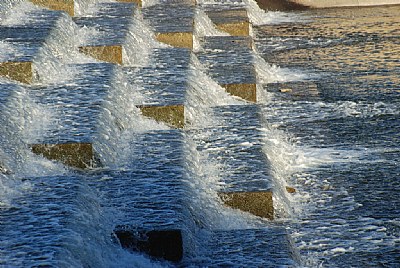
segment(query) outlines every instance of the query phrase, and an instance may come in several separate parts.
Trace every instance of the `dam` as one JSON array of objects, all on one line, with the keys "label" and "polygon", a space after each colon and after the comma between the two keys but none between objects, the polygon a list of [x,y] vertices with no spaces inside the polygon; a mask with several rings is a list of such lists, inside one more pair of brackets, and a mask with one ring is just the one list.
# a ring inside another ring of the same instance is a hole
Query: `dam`
[{"label": "dam", "polygon": [[9,267],[329,267],[380,266],[395,267],[400,264],[400,186],[399,182],[400,106],[400,35],[399,6],[291,11],[287,13],[261,10],[261,1],[122,0],[1,0],[0,5],[0,247],[0,266]]}]

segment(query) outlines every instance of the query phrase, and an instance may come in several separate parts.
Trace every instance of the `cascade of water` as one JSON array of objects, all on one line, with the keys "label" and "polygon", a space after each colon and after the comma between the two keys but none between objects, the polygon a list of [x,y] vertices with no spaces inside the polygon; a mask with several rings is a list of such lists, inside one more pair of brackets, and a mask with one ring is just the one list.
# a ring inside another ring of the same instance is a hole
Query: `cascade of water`
[{"label": "cascade of water", "polygon": [[194,30],[193,41],[194,41],[193,45],[193,49],[196,53],[197,52],[201,50],[200,40],[199,39],[204,37],[207,36],[229,36],[229,34],[225,32],[216,29],[213,23],[212,22],[203,10],[199,8],[197,8],[195,12],[194,21],[194,26],[195,24]]},{"label": "cascade of water", "polygon": [[206,227],[209,229],[227,229],[250,228],[255,223],[245,217],[237,217],[237,213],[225,209],[217,194],[222,185],[220,180],[224,175],[224,167],[219,163],[210,159],[206,150],[198,150],[197,148],[214,135],[213,128],[222,124],[213,114],[213,107],[231,105],[244,105],[244,102],[231,96],[220,86],[203,72],[204,68],[195,55],[191,55],[191,66],[188,78],[189,89],[187,93],[185,107],[185,116],[191,124],[188,131],[185,136],[185,151],[188,171],[191,179],[189,182],[190,187],[194,192],[190,206],[200,226]]},{"label": "cascade of water", "polygon": [[255,0],[243,0],[243,3],[245,3],[246,8],[248,12],[249,18],[252,24],[255,26],[270,24],[274,24],[279,23],[297,21],[304,20],[304,18],[290,14],[282,12],[277,12],[265,11],[260,8]]},{"label": "cascade of water", "polygon": [[167,45],[157,41],[153,32],[148,24],[144,21],[141,12],[135,10],[135,16],[130,26],[127,38],[125,43],[124,52],[125,52],[123,56],[126,63],[125,64],[129,66],[147,66],[151,64],[151,55],[154,49],[159,48],[168,47]]},{"label": "cascade of water", "polygon": [[135,133],[142,133],[151,130],[161,130],[169,129],[169,127],[142,116],[140,110],[135,106],[145,102],[145,98],[140,94],[137,85],[132,85],[128,83],[124,74],[120,71],[116,69],[114,77],[113,87],[111,88],[107,98],[104,102],[101,114],[98,121],[97,132],[98,132],[94,146],[100,157],[103,164],[108,167],[113,168],[120,168],[129,163],[132,148],[130,147],[133,143],[135,137]]}]

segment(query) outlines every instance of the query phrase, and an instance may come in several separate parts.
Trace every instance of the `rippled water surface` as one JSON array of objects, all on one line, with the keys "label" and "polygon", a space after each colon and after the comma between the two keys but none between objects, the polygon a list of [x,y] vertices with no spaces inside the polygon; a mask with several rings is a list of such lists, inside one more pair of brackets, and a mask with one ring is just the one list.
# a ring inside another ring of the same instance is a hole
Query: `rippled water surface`
[{"label": "rippled water surface", "polygon": [[267,85],[273,100],[264,106],[266,118],[274,127],[287,133],[297,149],[301,151],[303,167],[287,176],[299,187],[299,196],[295,198],[299,210],[291,226],[296,245],[306,266],[341,267],[397,267],[400,263],[399,179],[400,169],[399,131],[400,91],[399,81],[400,69],[400,32],[399,7],[376,7],[372,8],[336,9],[307,12],[302,13],[308,20],[302,23],[288,23],[259,28],[257,46],[268,62],[314,76],[308,81]]}]

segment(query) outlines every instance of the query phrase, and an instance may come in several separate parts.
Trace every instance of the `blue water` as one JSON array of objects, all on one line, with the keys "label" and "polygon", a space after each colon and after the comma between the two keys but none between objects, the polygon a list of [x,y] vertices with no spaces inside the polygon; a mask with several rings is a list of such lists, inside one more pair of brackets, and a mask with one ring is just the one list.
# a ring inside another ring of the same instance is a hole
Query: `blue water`
[{"label": "blue water", "polygon": [[[400,32],[399,7],[383,7],[282,12],[263,12],[251,1],[199,2],[197,6],[174,2],[143,2],[143,13],[134,4],[110,2],[91,5],[91,1],[79,1],[77,16],[72,18],[61,12],[42,9],[22,0],[3,0],[0,4],[0,63],[10,61],[34,61],[34,78],[31,86],[0,76],[0,229],[0,267],[400,267],[400,118]],[[113,230],[121,225],[136,229],[158,230],[177,229],[182,230],[184,258],[178,263],[151,257],[145,253],[125,250],[117,243]],[[39,143],[66,143],[88,142],[93,144],[97,159],[103,165],[87,170],[76,170],[32,153],[29,145]],[[268,220],[224,206],[217,192],[272,190],[276,219]],[[250,48],[245,38],[221,37],[203,11],[227,9],[245,8],[253,25]],[[185,105],[186,128],[179,129],[143,116],[137,106],[144,105]],[[79,52],[79,45],[123,45],[123,63],[119,65],[101,62]],[[170,30],[195,31],[195,49],[175,48],[158,42],[153,38],[157,32]],[[251,103],[230,95],[218,84],[257,83],[257,103]],[[285,186],[295,187],[297,193],[287,194]]]}]

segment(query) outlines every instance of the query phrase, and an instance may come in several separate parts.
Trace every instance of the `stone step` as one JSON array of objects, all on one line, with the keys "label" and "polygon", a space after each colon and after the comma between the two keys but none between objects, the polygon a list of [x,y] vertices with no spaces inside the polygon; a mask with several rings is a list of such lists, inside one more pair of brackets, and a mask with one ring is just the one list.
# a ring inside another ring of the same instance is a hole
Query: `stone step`
[{"label": "stone step", "polygon": [[231,37],[219,36],[217,37],[206,37],[201,40],[201,45],[203,49],[196,54],[201,63],[207,67],[208,67],[207,73],[231,94],[251,102],[257,102],[256,81],[256,72],[253,63],[253,53],[251,49],[249,40],[243,37]]},{"label": "stone step", "polygon": [[272,189],[274,189],[274,184],[273,179],[270,174],[270,164],[262,149],[263,145],[262,134],[260,130],[261,126],[259,114],[260,110],[258,106],[254,105],[233,105],[231,106],[221,106],[213,108],[213,114],[218,122],[222,122],[219,126],[209,129],[213,134],[206,140],[199,142],[198,150],[202,151],[206,151],[211,161],[214,161],[223,167],[224,171],[224,177],[220,179],[221,188],[219,195],[225,204],[231,207],[240,209],[258,216],[273,220],[274,212],[272,198]]},{"label": "stone step", "polygon": [[238,7],[233,9],[221,10],[216,10],[206,11],[207,15],[215,25],[218,30],[224,31],[228,33],[233,36],[249,36],[250,30],[250,22],[247,14],[247,10],[244,8],[239,9]]},{"label": "stone step", "polygon": [[183,2],[185,3],[166,3],[154,5],[149,7],[143,8],[143,18],[148,22],[155,32],[157,40],[172,46],[177,47],[192,49],[193,43],[194,5]]},{"label": "stone step", "polygon": [[2,51],[6,55],[0,55],[1,60],[0,65],[0,75],[16,81],[29,84],[41,79],[40,78],[37,71],[41,69],[41,64],[38,60],[45,49],[45,42],[51,40],[56,39],[57,32],[62,30],[60,24],[65,19],[65,15],[60,12],[44,10],[34,10],[24,14],[27,18],[20,24],[0,25],[0,41],[5,42],[11,48],[7,51]]},{"label": "stone step", "polygon": [[55,10],[67,12],[70,16],[74,16],[75,12],[74,3],[76,1],[72,0],[64,0],[60,1],[54,0],[30,0],[32,3],[43,7]]},{"label": "stone step", "polygon": [[[291,242],[286,231],[283,227],[265,227],[260,229],[216,230],[211,231],[202,236],[202,243],[201,247],[205,251],[195,262],[189,264],[198,267],[204,266],[211,267],[294,267],[298,266],[299,258],[296,253],[292,250]],[[207,260],[202,264],[201,260]]]},{"label": "stone step", "polygon": [[40,155],[50,160],[54,160],[59,161],[68,166],[69,166],[81,169],[93,168],[94,167],[99,166],[99,162],[96,159],[95,154],[92,147],[92,144],[88,143],[68,143],[66,144],[35,144],[31,145],[31,149],[33,153]]},{"label": "stone step", "polygon": [[28,93],[30,97],[38,103],[46,106],[49,111],[52,111],[55,121],[45,133],[43,133],[41,143],[66,143],[70,142],[79,143],[91,143],[98,130],[98,121],[103,111],[103,105],[111,91],[118,86],[119,81],[115,81],[116,65],[108,63],[88,63],[84,64],[69,65],[69,67],[74,70],[74,79],[65,83],[46,85],[39,85],[32,88]]},{"label": "stone step", "polygon": [[163,121],[174,127],[183,128],[185,123],[184,112],[184,108],[187,85],[187,75],[190,62],[190,50],[182,48],[159,48],[152,51],[152,62],[151,66],[141,67],[124,67],[123,69],[126,76],[131,84],[141,85],[140,91],[146,98],[146,103],[137,107],[141,109],[143,116],[150,116],[154,118],[158,121]]},{"label": "stone step", "polygon": [[96,12],[87,17],[75,17],[74,20],[78,26],[92,28],[97,30],[100,33],[79,46],[79,51],[98,60],[118,64],[124,64],[123,53],[127,36],[129,33],[129,26],[132,24],[134,12],[136,8],[136,5],[132,3],[116,3],[102,3],[96,4]]},{"label": "stone step", "polygon": [[114,233],[123,247],[133,251],[141,251],[155,257],[173,261],[179,261],[188,249],[190,236],[192,223],[187,204],[188,200],[186,180],[187,180],[184,162],[183,141],[183,134],[180,130],[172,129],[171,130],[153,131],[136,135],[131,145],[130,158],[123,170],[100,171],[92,180],[93,187],[98,189],[104,196],[105,202],[104,206],[116,209],[115,226]]}]

